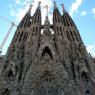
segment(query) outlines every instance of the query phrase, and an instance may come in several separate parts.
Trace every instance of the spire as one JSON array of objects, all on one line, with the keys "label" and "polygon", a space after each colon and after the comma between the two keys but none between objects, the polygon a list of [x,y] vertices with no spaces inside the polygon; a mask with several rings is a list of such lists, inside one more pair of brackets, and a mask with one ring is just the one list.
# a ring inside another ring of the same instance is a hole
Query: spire
[{"label": "spire", "polygon": [[66,10],[63,3],[62,5],[61,3],[62,7],[63,14],[62,18],[63,16],[64,25],[67,26],[75,26],[76,27],[71,17],[67,11]]},{"label": "spire", "polygon": [[40,9],[41,2],[39,0],[37,9]]},{"label": "spire", "polygon": [[62,6],[63,15],[66,11],[66,10],[63,3],[61,4]]},{"label": "spire", "polygon": [[41,2],[38,2],[38,5],[34,14],[32,18],[32,23],[41,23],[41,9],[40,11],[41,7],[40,4],[41,6]]},{"label": "spire", "polygon": [[61,23],[62,19],[62,17],[58,9],[55,1],[54,0],[54,4],[53,17],[53,23]]},{"label": "spire", "polygon": [[31,12],[32,6],[34,5],[30,5],[29,9],[28,10],[23,18],[20,23],[18,27],[20,28],[23,27],[29,27],[30,25]]},{"label": "spire", "polygon": [[29,12],[31,15],[31,10],[33,6],[32,3],[29,8]]},{"label": "spire", "polygon": [[54,9],[57,9],[56,1],[54,1]]},{"label": "spire", "polygon": [[43,33],[46,35],[47,35],[51,34],[50,29],[50,23],[47,15],[44,23],[44,29]]},{"label": "spire", "polygon": [[[65,8],[64,8],[64,4],[62,4],[63,15],[62,18],[63,18],[63,24],[64,24],[64,26],[69,27],[70,26],[69,30],[67,31],[67,37],[69,40],[79,41],[83,43],[79,33],[78,33],[77,28],[73,20],[67,11],[65,10]],[[70,31],[68,32],[68,31]],[[73,27],[73,28],[72,28]]]}]

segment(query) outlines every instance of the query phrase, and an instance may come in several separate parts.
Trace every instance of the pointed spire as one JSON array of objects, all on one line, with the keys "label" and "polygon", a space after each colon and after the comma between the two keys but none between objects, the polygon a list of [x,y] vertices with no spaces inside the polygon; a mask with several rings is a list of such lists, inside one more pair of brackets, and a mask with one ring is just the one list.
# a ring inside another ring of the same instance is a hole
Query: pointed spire
[{"label": "pointed spire", "polygon": [[31,10],[33,6],[32,3],[29,8],[29,13],[31,13]]},{"label": "pointed spire", "polygon": [[66,10],[63,3],[61,4],[62,6],[63,15],[66,11]]},{"label": "pointed spire", "polygon": [[55,1],[54,0],[54,4],[53,17],[53,23],[60,23],[62,21],[61,18],[62,20],[61,15],[58,9]]},{"label": "pointed spire", "polygon": [[23,18],[20,23],[18,27],[18,28],[25,27],[29,27],[30,25],[31,12],[32,6],[34,5],[31,4],[28,10]]},{"label": "pointed spire", "polygon": [[56,1],[54,1],[54,9],[57,9]]},{"label": "pointed spire", "polygon": [[32,22],[30,23],[41,23],[41,5],[40,7],[41,3],[42,2],[38,2],[38,5],[34,14],[32,17]]},{"label": "pointed spire", "polygon": [[36,8],[40,9],[41,2],[39,0],[38,5],[38,7]]}]

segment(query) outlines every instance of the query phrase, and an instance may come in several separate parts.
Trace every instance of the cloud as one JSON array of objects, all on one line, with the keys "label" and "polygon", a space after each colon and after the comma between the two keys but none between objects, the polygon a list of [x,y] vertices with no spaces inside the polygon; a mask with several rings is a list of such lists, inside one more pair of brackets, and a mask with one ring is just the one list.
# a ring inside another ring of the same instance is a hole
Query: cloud
[{"label": "cloud", "polygon": [[[32,3],[33,6],[31,11],[31,15],[33,15],[37,7],[39,1],[41,1],[41,6],[43,6],[41,10],[42,14],[42,18],[43,18],[42,22],[43,24],[45,19],[46,13],[46,9],[43,7],[47,5],[49,6],[49,11],[52,5],[52,1],[50,0],[34,0],[34,2],[31,2],[31,0],[27,0],[23,1],[19,0],[13,0],[18,3],[16,3],[16,7],[15,9],[13,5],[10,12],[11,16],[12,16],[16,18],[16,22],[17,20],[19,22],[23,17],[29,8],[29,5]],[[51,16],[52,15],[49,15],[50,19],[52,19]],[[17,7],[18,7],[18,8],[17,9]]]},{"label": "cloud", "polygon": [[77,11],[83,2],[83,0],[75,0],[74,4],[73,2],[70,9],[70,13],[71,17],[76,11],[77,13]]},{"label": "cloud", "polygon": [[81,12],[81,16],[85,16],[87,13],[88,12],[85,11]]},{"label": "cloud", "polygon": [[87,51],[94,57],[95,57],[95,45],[88,45],[87,47]]},{"label": "cloud", "polygon": [[19,4],[21,0],[14,0],[16,4]]},{"label": "cloud", "polygon": [[92,9],[92,11],[95,18],[95,8]]}]

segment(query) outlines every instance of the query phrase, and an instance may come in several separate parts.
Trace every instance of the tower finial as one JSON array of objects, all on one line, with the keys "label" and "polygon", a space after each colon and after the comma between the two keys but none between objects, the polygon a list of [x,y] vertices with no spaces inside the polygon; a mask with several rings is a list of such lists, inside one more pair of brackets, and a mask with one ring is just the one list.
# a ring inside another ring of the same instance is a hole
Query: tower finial
[{"label": "tower finial", "polygon": [[54,9],[56,9],[57,8],[56,1],[54,1]]},{"label": "tower finial", "polygon": [[39,1],[38,4],[38,9],[40,9],[41,1]]},{"label": "tower finial", "polygon": [[34,5],[30,4],[29,11],[30,13],[31,11],[31,10],[33,6]]},{"label": "tower finial", "polygon": [[61,6],[62,4],[62,10],[64,13],[64,4],[62,2]]},{"label": "tower finial", "polygon": [[63,13],[66,12],[65,8],[63,3],[61,4]]}]

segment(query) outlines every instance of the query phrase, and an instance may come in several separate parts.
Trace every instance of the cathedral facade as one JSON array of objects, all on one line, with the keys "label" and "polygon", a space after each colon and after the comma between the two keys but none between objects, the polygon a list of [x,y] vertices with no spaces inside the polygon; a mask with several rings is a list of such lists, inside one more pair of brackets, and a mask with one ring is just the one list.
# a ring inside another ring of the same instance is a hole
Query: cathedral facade
[{"label": "cathedral facade", "polygon": [[47,15],[43,26],[42,23],[41,12],[40,3],[38,3],[38,6],[33,16],[31,16],[31,6],[19,24],[16,31],[11,43],[5,56],[1,58],[0,59],[0,95],[95,95],[95,64],[93,60],[89,54],[88,53],[76,26],[72,19],[68,13],[64,8],[63,12],[64,12],[62,16],[58,9],[56,3],[54,3],[53,18],[53,24],[50,24],[49,20]]}]

